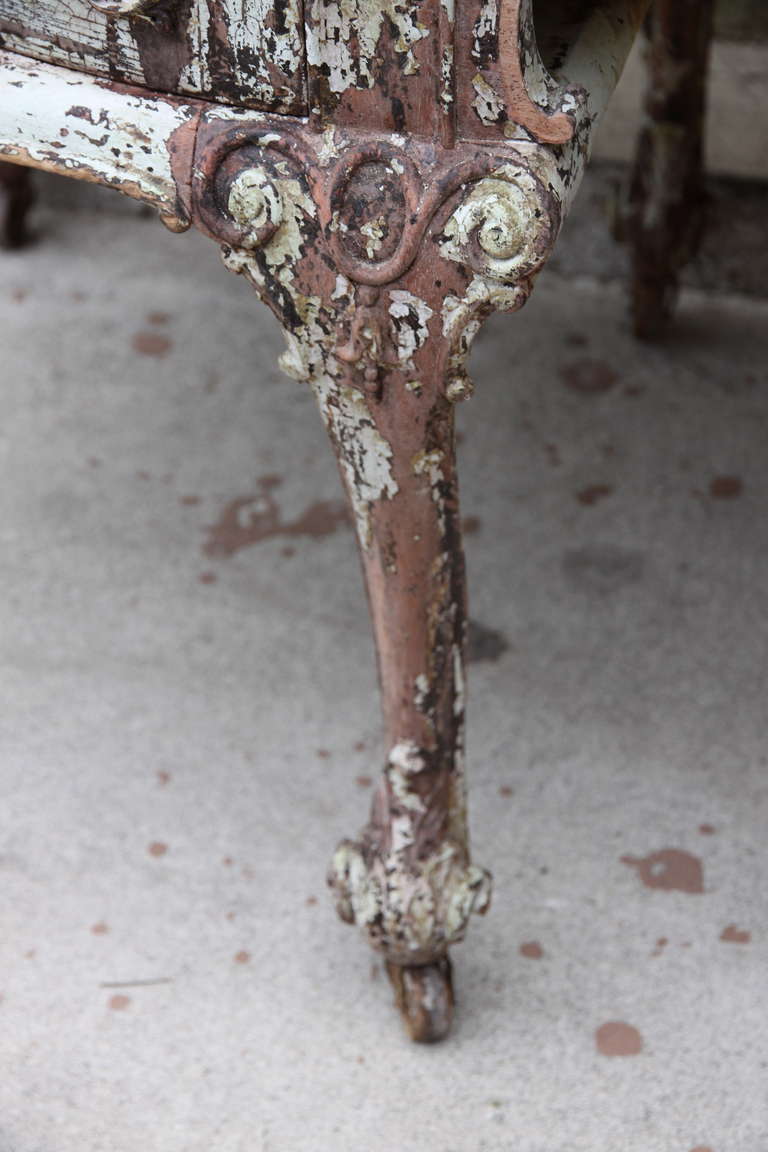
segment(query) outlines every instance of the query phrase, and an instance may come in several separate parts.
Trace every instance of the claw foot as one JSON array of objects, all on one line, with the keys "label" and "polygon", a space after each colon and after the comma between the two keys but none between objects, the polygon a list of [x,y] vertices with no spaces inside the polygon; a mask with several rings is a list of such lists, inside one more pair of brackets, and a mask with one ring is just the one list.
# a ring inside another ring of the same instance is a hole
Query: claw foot
[{"label": "claw foot", "polygon": [[419,966],[406,966],[387,963],[387,972],[395,994],[395,1002],[411,1040],[418,1043],[432,1043],[442,1040],[450,1031],[453,1013],[454,999],[451,960],[446,955],[435,963]]}]

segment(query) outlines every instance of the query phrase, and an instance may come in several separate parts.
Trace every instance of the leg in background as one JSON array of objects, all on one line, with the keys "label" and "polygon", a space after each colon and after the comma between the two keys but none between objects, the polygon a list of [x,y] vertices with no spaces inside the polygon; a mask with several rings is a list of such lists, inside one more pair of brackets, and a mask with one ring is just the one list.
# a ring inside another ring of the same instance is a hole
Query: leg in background
[{"label": "leg in background", "polygon": [[15,249],[23,246],[30,240],[27,228],[27,214],[34,200],[31,173],[29,169],[19,165],[0,161],[0,248]]},{"label": "leg in background", "polygon": [[713,20],[713,0],[655,0],[647,21],[648,84],[645,101],[646,118],[638,143],[622,234],[630,241],[632,260],[631,301],[636,334],[643,339],[661,335],[671,321],[680,271],[695,254],[704,228],[706,201],[704,186],[704,136],[707,70]]}]

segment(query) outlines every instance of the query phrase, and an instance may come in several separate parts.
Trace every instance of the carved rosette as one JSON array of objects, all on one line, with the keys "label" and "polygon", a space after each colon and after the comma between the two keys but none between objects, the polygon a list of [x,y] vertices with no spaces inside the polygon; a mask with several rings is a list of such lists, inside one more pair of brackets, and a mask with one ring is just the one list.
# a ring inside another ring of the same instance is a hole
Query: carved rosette
[{"label": "carved rosette", "polygon": [[431,376],[442,375],[447,398],[459,399],[470,390],[463,365],[470,342],[482,319],[494,309],[517,309],[529,295],[532,278],[547,258],[559,225],[558,200],[519,154],[463,147],[442,151],[396,137],[363,143],[348,134],[330,131],[321,137],[280,124],[279,132],[254,124],[222,128],[212,118],[201,130],[202,144],[196,169],[196,207],[203,228],[223,243],[227,265],[247,276],[284,325],[290,346],[282,364],[291,375],[314,380],[319,373],[318,348],[322,347],[323,371],[372,398],[379,398],[385,382],[399,376],[411,391],[423,387],[419,362],[428,359]]}]

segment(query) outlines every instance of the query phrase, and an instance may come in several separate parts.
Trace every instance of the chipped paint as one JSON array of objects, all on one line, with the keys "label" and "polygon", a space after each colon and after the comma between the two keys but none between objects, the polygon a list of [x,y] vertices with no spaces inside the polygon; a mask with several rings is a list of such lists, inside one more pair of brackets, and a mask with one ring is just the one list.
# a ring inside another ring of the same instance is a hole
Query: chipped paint
[{"label": "chipped paint", "polygon": [[414,75],[420,68],[413,51],[414,45],[429,35],[429,29],[419,21],[419,4],[400,0],[350,0],[340,5],[327,4],[324,0],[311,0],[306,36],[307,63],[321,70],[330,91],[339,95],[350,89],[373,88],[375,76],[374,60],[385,23],[395,31],[391,46],[400,58],[400,66],[406,75]]},{"label": "chipped paint", "polygon": [[112,90],[60,68],[39,65],[0,50],[0,78],[3,87],[0,102],[0,156],[51,171],[107,185],[157,208],[177,230],[188,224],[174,172],[171,148],[175,136],[188,127],[193,131],[198,109],[172,100]]},{"label": "chipped paint", "polygon": [[42,61],[163,92],[176,93],[296,115],[306,112],[301,0],[282,0],[278,7],[269,0],[175,0],[172,6],[159,0],[37,0],[0,0],[0,23],[4,48]]},{"label": "chipped paint", "polygon": [[[491,877],[469,862],[464,747],[465,594],[456,475],[453,402],[471,393],[465,364],[472,339],[492,310],[520,308],[550,251],[584,165],[593,124],[620,62],[622,32],[612,19],[591,22],[584,42],[565,53],[563,75],[547,76],[536,50],[531,0],[479,0],[454,14],[452,0],[431,6],[411,0],[348,0],[308,4],[305,61],[296,0],[279,9],[269,0],[191,0],[180,39],[159,42],[144,21],[111,21],[110,76],[155,78],[154,87],[191,88],[207,102],[191,105],[35,65],[1,53],[0,147],[14,159],[108,183],[157,206],[172,225],[190,219],[221,244],[227,267],[245,276],[278,318],[287,337],[281,367],[313,389],[335,450],[359,540],[378,652],[388,754],[369,820],[358,841],[341,844],[329,873],[341,916],[358,923],[391,964],[407,966],[394,981],[411,1023],[421,1012],[431,1039],[445,1031],[450,977],[446,950],[463,936],[470,913],[488,907]],[[309,111],[308,120],[245,110],[246,102],[274,110]],[[262,529],[237,523],[239,538]],[[304,64],[312,107],[304,100]],[[157,47],[174,42],[173,59]],[[53,0],[40,0],[48,20]],[[595,76],[583,92],[578,77]],[[256,39],[260,54],[246,65]]]},{"label": "chipped paint", "polygon": [[388,291],[390,299],[389,314],[392,319],[399,360],[409,372],[415,371],[413,360],[415,353],[424,346],[429,337],[429,321],[433,314],[432,308],[423,300],[406,290],[396,289]]},{"label": "chipped paint", "polygon": [[475,97],[472,103],[481,122],[487,125],[498,123],[505,115],[505,108],[504,103],[490,83],[478,72],[473,78],[472,85],[475,92]]}]

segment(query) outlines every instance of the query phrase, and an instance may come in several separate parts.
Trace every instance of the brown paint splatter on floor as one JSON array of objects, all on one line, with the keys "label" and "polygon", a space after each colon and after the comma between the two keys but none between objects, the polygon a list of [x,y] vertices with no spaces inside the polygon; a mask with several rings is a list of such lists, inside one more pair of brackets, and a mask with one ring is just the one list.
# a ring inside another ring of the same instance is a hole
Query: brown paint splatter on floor
[{"label": "brown paint splatter on floor", "polygon": [[550,466],[557,467],[561,465],[562,461],[559,449],[556,444],[547,442],[543,444]]},{"label": "brown paint splatter on floor", "polygon": [[743,488],[743,483],[741,477],[734,475],[720,475],[713,478],[710,483],[709,492],[711,499],[728,500],[737,498],[741,495]]},{"label": "brown paint splatter on floor", "polygon": [[316,752],[317,757],[321,759],[328,759],[332,756],[329,750],[325,748],[318,748]]},{"label": "brown paint splatter on floor", "polygon": [[306,906],[310,907],[317,905],[318,901],[316,896],[311,895],[306,898],[305,902]]},{"label": "brown paint splatter on floor", "polygon": [[661,937],[657,939],[655,947],[651,954],[652,957],[656,957],[662,954],[663,951],[669,943],[668,938],[664,937]]},{"label": "brown paint splatter on floor", "polygon": [[484,661],[495,662],[510,648],[509,642],[503,633],[499,630],[488,627],[471,618],[468,623],[467,634],[467,649],[466,656],[468,663],[475,663]]},{"label": "brown paint splatter on floor", "polygon": [[520,954],[524,957],[537,960],[543,958],[544,954],[544,950],[538,941],[528,941],[520,945],[519,950]]},{"label": "brown paint splatter on floor", "polygon": [[356,752],[362,752],[366,749],[366,745],[365,741],[356,741],[353,746],[353,750]]},{"label": "brown paint splatter on floor", "polygon": [[624,1022],[618,1021],[609,1021],[602,1025],[596,1030],[595,1037],[597,1049],[603,1055],[611,1057],[622,1057],[638,1055],[643,1050],[643,1042],[640,1032],[634,1027]]},{"label": "brown paint splatter on floor", "polygon": [[703,823],[699,825],[698,830],[700,834],[708,836],[716,834],[716,828],[711,824],[707,823]]},{"label": "brown paint splatter on floor", "polygon": [[571,390],[584,395],[589,395],[607,392],[615,386],[618,380],[618,375],[610,365],[603,361],[589,358],[582,358],[560,368],[560,376],[566,386]]},{"label": "brown paint splatter on floor", "polygon": [[741,944],[748,944],[751,940],[751,932],[738,929],[735,924],[730,924],[723,929],[719,939],[725,942]]},{"label": "brown paint splatter on floor", "polygon": [[200,496],[193,494],[186,494],[181,496],[179,501],[182,506],[189,507],[193,507],[198,505],[202,502]]},{"label": "brown paint splatter on floor", "polygon": [[164,311],[152,311],[146,315],[146,322],[151,325],[156,326],[162,326],[168,324],[171,318],[170,314]]},{"label": "brown paint splatter on floor", "polygon": [[159,858],[165,855],[168,850],[167,844],[160,842],[152,842],[148,847],[148,851],[151,856]]},{"label": "brown paint splatter on floor", "polygon": [[350,523],[346,505],[339,501],[318,501],[311,505],[294,521],[284,522],[272,491],[281,481],[280,476],[262,476],[258,482],[260,490],[257,494],[235,499],[225,505],[217,522],[209,527],[204,551],[207,555],[228,557],[245,548],[275,536],[307,536],[318,538],[331,534],[340,526]]},{"label": "brown paint splatter on floor", "polygon": [[132,341],[132,347],[138,354],[149,357],[164,358],[171,350],[173,346],[172,340],[167,336],[161,333],[152,331],[140,331],[134,334]]},{"label": "brown paint splatter on floor", "polygon": [[234,962],[242,965],[246,964],[250,962],[251,956],[249,952],[245,950],[241,950],[235,954],[234,958]]},{"label": "brown paint splatter on floor", "polygon": [[478,533],[481,527],[482,522],[480,517],[475,515],[468,515],[462,519],[461,524],[464,535],[473,535]]},{"label": "brown paint splatter on floor", "polygon": [[117,1011],[122,1011],[127,1009],[131,1003],[131,999],[129,996],[122,994],[115,994],[110,997],[108,1003],[110,1009]]},{"label": "brown paint splatter on floor", "polygon": [[288,545],[282,547],[280,551],[281,556],[285,558],[290,558],[294,556],[296,549],[292,546]]},{"label": "brown paint splatter on floor", "polygon": [[199,583],[206,585],[211,585],[216,583],[218,578],[216,573],[210,570],[205,570],[199,574],[198,579]]},{"label": "brown paint splatter on floor", "polygon": [[163,787],[168,785],[172,778],[171,773],[164,770],[158,770],[156,773],[158,784]]},{"label": "brown paint splatter on floor", "polygon": [[508,785],[501,785],[498,790],[498,794],[502,797],[507,798],[511,797],[515,793],[512,787]]},{"label": "brown paint splatter on floor", "polygon": [[643,859],[624,855],[620,858],[621,862],[636,869],[642,884],[648,888],[699,894],[703,892],[703,870],[701,862],[697,857],[687,852],[676,849],[668,848],[652,853]]},{"label": "brown paint splatter on floor", "polygon": [[359,775],[355,777],[355,779],[357,785],[362,788],[370,788],[373,782],[371,777],[367,775]]},{"label": "brown paint splatter on floor", "polygon": [[92,925],[91,930],[92,934],[97,935],[103,935],[109,933],[109,926],[104,922],[100,921]]},{"label": "brown paint splatter on floor", "polygon": [[581,505],[588,506],[593,506],[601,500],[611,495],[614,490],[612,486],[604,484],[595,484],[582,489],[576,493],[576,498]]}]

